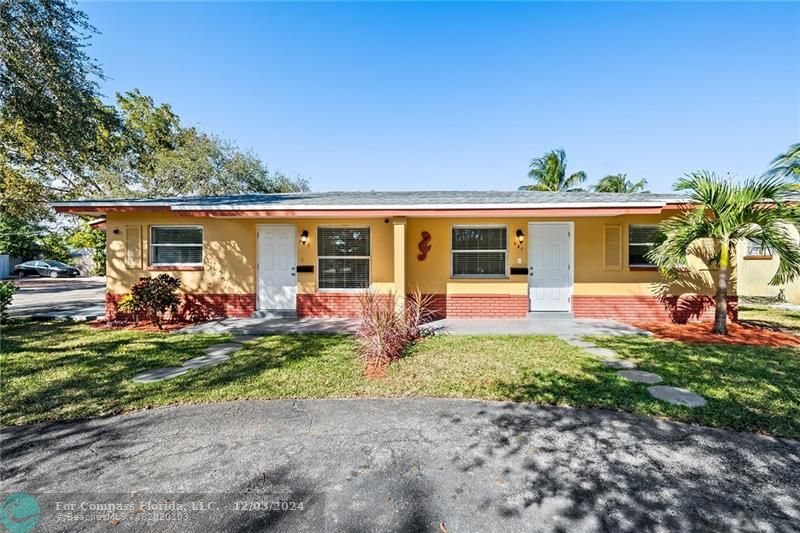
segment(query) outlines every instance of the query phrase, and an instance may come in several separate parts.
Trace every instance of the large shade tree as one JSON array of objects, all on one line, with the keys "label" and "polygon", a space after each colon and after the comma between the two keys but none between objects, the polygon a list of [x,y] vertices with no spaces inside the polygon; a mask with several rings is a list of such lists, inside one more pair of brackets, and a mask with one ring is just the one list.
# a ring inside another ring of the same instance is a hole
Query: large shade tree
[{"label": "large shade tree", "polygon": [[183,125],[168,105],[158,104],[136,90],[117,96],[116,106],[103,103],[99,90],[104,76],[98,63],[86,52],[95,30],[73,0],[0,0],[0,253],[29,256],[33,237],[47,231],[55,223],[63,223],[48,206],[49,201],[79,198],[100,198],[112,196],[193,195],[282,192],[308,189],[306,181],[269,170],[257,156],[220,137]]},{"label": "large shade tree", "polygon": [[633,182],[627,179],[627,175],[623,173],[611,175],[606,176],[599,181],[597,185],[593,186],[592,189],[597,192],[616,193],[627,193],[646,192],[647,180],[643,179]]},{"label": "large shade tree", "polygon": [[580,171],[567,175],[567,159],[564,149],[556,149],[548,152],[542,156],[531,161],[528,174],[533,183],[520,187],[521,190],[545,191],[554,192],[581,190],[580,185],[587,180],[586,172]]},{"label": "large shade tree", "polygon": [[689,174],[678,181],[674,187],[676,191],[685,193],[691,205],[681,213],[662,222],[660,226],[660,242],[648,253],[648,257],[657,264],[666,280],[671,281],[678,280],[688,267],[688,256],[705,247],[697,245],[705,239],[712,240],[716,256],[712,258],[719,266],[716,284],[714,333],[727,334],[727,301],[729,286],[730,255],[739,241],[749,239],[760,242],[763,249],[768,250],[779,258],[778,268],[770,284],[780,284],[800,277],[800,246],[790,230],[791,225],[797,227],[800,217],[797,207],[787,201],[792,188],[789,182],[778,176],[754,178],[739,184],[732,184],[711,173],[702,171]]}]

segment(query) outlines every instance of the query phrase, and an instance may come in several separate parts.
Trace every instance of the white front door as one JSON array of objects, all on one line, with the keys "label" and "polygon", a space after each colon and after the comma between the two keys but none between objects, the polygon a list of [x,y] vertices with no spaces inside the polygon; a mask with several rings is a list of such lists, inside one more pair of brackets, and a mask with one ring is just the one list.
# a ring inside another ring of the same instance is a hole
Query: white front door
[{"label": "white front door", "polygon": [[295,239],[296,229],[294,225],[258,225],[258,292],[257,305],[260,310],[294,310],[296,306],[296,246]]},{"label": "white front door", "polygon": [[572,223],[529,223],[529,294],[531,311],[571,311],[572,275]]}]

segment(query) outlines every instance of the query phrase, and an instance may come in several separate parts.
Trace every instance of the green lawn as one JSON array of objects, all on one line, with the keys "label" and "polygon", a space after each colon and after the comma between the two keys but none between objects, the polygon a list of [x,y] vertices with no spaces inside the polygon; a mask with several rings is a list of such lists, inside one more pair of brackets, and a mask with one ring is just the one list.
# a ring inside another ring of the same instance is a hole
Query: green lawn
[{"label": "green lawn", "polygon": [[757,304],[741,304],[739,311],[739,319],[744,322],[749,322],[766,327],[783,329],[796,334],[800,334],[800,311],[792,311],[785,309],[779,309]]},{"label": "green lawn", "polygon": [[221,335],[173,335],[101,330],[70,323],[19,323],[4,327],[2,334],[0,425],[11,425],[105,414],[158,405],[243,399],[381,396],[428,396],[512,400],[556,405],[587,406],[622,410],[715,426],[800,438],[800,350],[673,343],[638,337],[602,338],[596,342],[640,363],[640,368],[661,374],[666,383],[690,389],[710,399],[707,407],[693,410],[672,406],[650,398],[644,385],[624,381],[593,359],[553,337],[495,336],[474,337],[442,336],[425,339],[404,358],[390,367],[386,379],[363,379],[352,338],[338,335],[298,335],[272,336],[248,343],[224,365],[195,371],[169,381],[142,385],[129,381],[139,371],[162,366],[174,366],[200,353],[204,347],[228,338]]}]

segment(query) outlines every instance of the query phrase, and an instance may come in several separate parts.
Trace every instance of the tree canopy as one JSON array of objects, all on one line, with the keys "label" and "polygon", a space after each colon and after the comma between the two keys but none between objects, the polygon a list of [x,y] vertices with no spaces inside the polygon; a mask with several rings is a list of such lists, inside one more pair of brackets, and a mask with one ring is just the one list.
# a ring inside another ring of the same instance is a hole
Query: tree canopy
[{"label": "tree canopy", "polygon": [[593,186],[592,189],[597,192],[620,193],[627,193],[646,192],[647,180],[643,178],[636,182],[633,182],[627,179],[627,175],[623,173],[611,175],[606,176],[599,181],[597,185]]},{"label": "tree canopy", "polygon": [[567,175],[567,162],[565,152],[562,148],[548,152],[542,156],[531,161],[527,175],[534,182],[519,188],[523,190],[545,191],[556,192],[582,190],[578,187],[587,179],[585,172],[580,171]]},{"label": "tree canopy", "polygon": [[307,180],[270,171],[256,155],[219,136],[184,126],[168,104],[158,104],[135,89],[117,96],[114,105],[104,103],[98,86],[103,79],[101,67],[87,53],[86,48],[95,31],[85,14],[71,0],[16,0],[0,3],[0,250],[26,250],[25,239],[42,232],[42,225],[55,219],[47,202],[82,198],[166,196],[285,192],[308,189]]}]

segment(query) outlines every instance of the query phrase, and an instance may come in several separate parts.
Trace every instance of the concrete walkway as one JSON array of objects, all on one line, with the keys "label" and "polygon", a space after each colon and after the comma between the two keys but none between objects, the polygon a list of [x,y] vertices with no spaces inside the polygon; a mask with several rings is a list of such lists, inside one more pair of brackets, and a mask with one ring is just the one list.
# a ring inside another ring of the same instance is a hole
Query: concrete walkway
[{"label": "concrete walkway", "polygon": [[316,318],[225,318],[202,323],[191,326],[175,331],[175,333],[230,333],[234,335],[249,336],[257,336],[275,334],[335,333],[352,333],[357,329],[359,321],[352,319]]},{"label": "concrete walkway", "polygon": [[[79,421],[2,429],[3,458],[0,464],[0,494],[20,491],[35,494],[42,512],[38,531],[113,531],[214,532],[221,531],[362,532],[470,532],[591,531],[640,532],[677,531],[797,531],[800,518],[800,442],[694,426],[613,411],[561,408],[509,403],[438,399],[366,399],[354,400],[245,401],[163,408]],[[215,502],[213,510],[189,510],[187,520],[148,521],[146,513],[122,512],[118,523],[101,520],[56,523],[55,501],[98,502]],[[235,509],[234,503],[279,499],[305,503],[302,511]]]},{"label": "concrete walkway", "polygon": [[[523,335],[554,335],[562,337],[576,337],[600,335],[649,335],[650,333],[614,320],[588,319],[575,319],[571,317],[556,317],[546,315],[533,317],[526,319],[445,319],[431,322],[426,326],[438,333],[461,335],[483,335],[500,334]],[[235,335],[248,335],[255,336],[273,334],[331,333],[353,333],[358,327],[359,321],[355,319],[321,318],[229,318],[210,321],[177,330],[176,333],[231,333]]]},{"label": "concrete walkway", "polygon": [[525,319],[456,319],[450,318],[432,322],[428,325],[438,332],[457,335],[551,335],[562,337],[572,337],[614,335],[649,335],[649,333],[624,323],[608,319],[578,319],[570,317],[555,317],[551,315],[535,316]]}]

